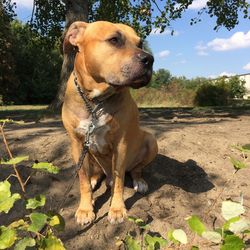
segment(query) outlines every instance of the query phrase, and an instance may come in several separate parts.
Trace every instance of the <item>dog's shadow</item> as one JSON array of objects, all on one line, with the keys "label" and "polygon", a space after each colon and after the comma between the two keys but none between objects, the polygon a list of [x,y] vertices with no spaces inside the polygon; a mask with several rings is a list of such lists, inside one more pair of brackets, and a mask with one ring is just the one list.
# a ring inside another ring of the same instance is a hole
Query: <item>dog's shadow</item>
[{"label": "dog's shadow", "polygon": [[[206,172],[193,160],[189,160],[183,163],[171,158],[158,154],[154,161],[147,167],[143,170],[143,176],[149,186],[149,189],[146,195],[153,193],[160,189],[164,185],[170,185],[178,187],[189,193],[201,193],[206,192],[210,190],[215,186],[208,180]],[[102,206],[110,197],[110,189],[107,189],[106,192],[97,198],[95,205],[97,212]],[[130,209],[135,203],[144,196],[136,192],[132,197],[128,198],[125,202],[127,209]],[[133,187],[132,179],[129,174],[126,174],[125,181],[125,186],[131,188]]]}]

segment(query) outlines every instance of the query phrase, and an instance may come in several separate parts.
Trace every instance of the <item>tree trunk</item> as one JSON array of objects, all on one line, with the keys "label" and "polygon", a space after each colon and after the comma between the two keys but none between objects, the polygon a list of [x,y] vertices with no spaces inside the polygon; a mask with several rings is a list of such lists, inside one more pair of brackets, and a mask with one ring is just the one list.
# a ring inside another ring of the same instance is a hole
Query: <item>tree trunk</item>
[{"label": "tree trunk", "polygon": [[75,21],[83,21],[87,22],[88,20],[88,13],[89,5],[88,0],[63,0],[66,6],[66,17],[65,30]]},{"label": "tree trunk", "polygon": [[[78,21],[83,21],[87,22],[88,20],[88,13],[89,5],[88,0],[62,0],[66,6],[66,10],[65,27],[64,32],[62,36],[62,43],[63,45],[63,40],[66,33],[69,27],[73,22]],[[71,51],[73,52],[69,54],[64,54],[64,58],[62,67],[61,71],[60,80],[61,83],[56,97],[49,106],[49,109],[54,111],[60,109],[61,105],[62,105],[66,88],[66,85],[69,77],[73,69],[74,65],[75,51]]]}]

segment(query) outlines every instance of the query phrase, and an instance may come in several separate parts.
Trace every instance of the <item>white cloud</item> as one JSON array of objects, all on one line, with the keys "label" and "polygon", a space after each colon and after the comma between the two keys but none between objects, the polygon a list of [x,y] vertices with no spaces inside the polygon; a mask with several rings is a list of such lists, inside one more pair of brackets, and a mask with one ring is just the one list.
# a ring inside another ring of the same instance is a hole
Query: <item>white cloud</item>
[{"label": "white cloud", "polygon": [[33,5],[33,0],[18,0],[17,3],[17,7],[23,7],[28,9],[32,9]]},{"label": "white cloud", "polygon": [[198,43],[195,47],[196,51],[197,49],[197,54],[200,56],[207,56],[208,54],[207,49],[208,51],[208,49],[207,45],[204,45],[204,43],[202,41]]},{"label": "white cloud", "polygon": [[208,56],[209,54],[207,52],[203,51],[199,51],[196,53],[200,56]]},{"label": "white cloud", "polygon": [[187,8],[190,9],[195,10],[200,9],[206,6],[207,0],[194,0],[190,6]]},{"label": "white cloud", "polygon": [[162,51],[157,54],[159,58],[163,58],[167,57],[170,53],[170,51],[168,50],[164,50]]},{"label": "white cloud", "polygon": [[186,64],[187,62],[187,60],[185,59],[183,59],[179,61],[172,63],[175,65]]},{"label": "white cloud", "polygon": [[178,63],[182,64],[186,64],[187,62],[187,60],[185,59],[182,60]]},{"label": "white cloud", "polygon": [[207,46],[216,51],[225,51],[238,49],[242,48],[246,48],[250,47],[250,29],[247,33],[241,32],[237,32],[233,34],[230,38],[217,38],[209,42],[208,42]]},{"label": "white cloud", "polygon": [[245,70],[250,71],[250,62],[246,64],[243,68]]},{"label": "white cloud", "polygon": [[[171,35],[172,31],[173,30],[167,29],[162,32],[159,32],[162,30],[159,28],[155,28],[151,31],[150,35],[154,36],[165,35]],[[180,35],[179,34],[179,31],[174,31],[173,35],[176,36]]]},{"label": "white cloud", "polygon": [[233,73],[224,71],[225,72],[220,73],[219,76],[235,76],[236,74],[237,73]]},{"label": "white cloud", "polygon": [[232,73],[224,71],[224,72],[219,73],[221,74],[215,75],[209,75],[208,78],[214,79],[219,77],[226,76],[228,77],[238,75],[236,73]]}]

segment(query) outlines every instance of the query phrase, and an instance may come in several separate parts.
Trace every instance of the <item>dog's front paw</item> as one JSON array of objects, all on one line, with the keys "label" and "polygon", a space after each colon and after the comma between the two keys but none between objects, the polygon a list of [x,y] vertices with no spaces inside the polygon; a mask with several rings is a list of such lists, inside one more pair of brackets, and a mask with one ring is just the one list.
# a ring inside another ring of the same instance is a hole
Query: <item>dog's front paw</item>
[{"label": "dog's front paw", "polygon": [[141,179],[134,179],[133,182],[133,186],[135,191],[143,194],[147,192],[148,190],[148,185],[144,179],[140,178]]},{"label": "dog's front paw", "polygon": [[91,223],[95,219],[95,215],[93,211],[94,210],[88,209],[84,209],[79,207],[76,212],[75,215],[76,220],[78,224],[82,225]]},{"label": "dog's front paw", "polygon": [[126,209],[125,207],[119,208],[113,208],[111,207],[108,214],[108,219],[111,224],[113,224],[122,223],[127,216]]}]

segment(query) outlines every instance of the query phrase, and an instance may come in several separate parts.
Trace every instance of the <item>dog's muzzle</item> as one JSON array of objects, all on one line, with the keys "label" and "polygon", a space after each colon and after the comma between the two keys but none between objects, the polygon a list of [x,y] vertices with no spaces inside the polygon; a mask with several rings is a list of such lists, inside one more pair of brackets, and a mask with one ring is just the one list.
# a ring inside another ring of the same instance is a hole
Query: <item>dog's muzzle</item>
[{"label": "dog's muzzle", "polygon": [[142,51],[142,52],[136,54],[136,56],[135,60],[139,62],[140,65],[137,73],[136,71],[135,74],[134,79],[132,79],[130,86],[133,88],[140,88],[145,86],[150,82],[152,74],[152,68],[154,60],[154,57],[150,54],[146,52]]}]

